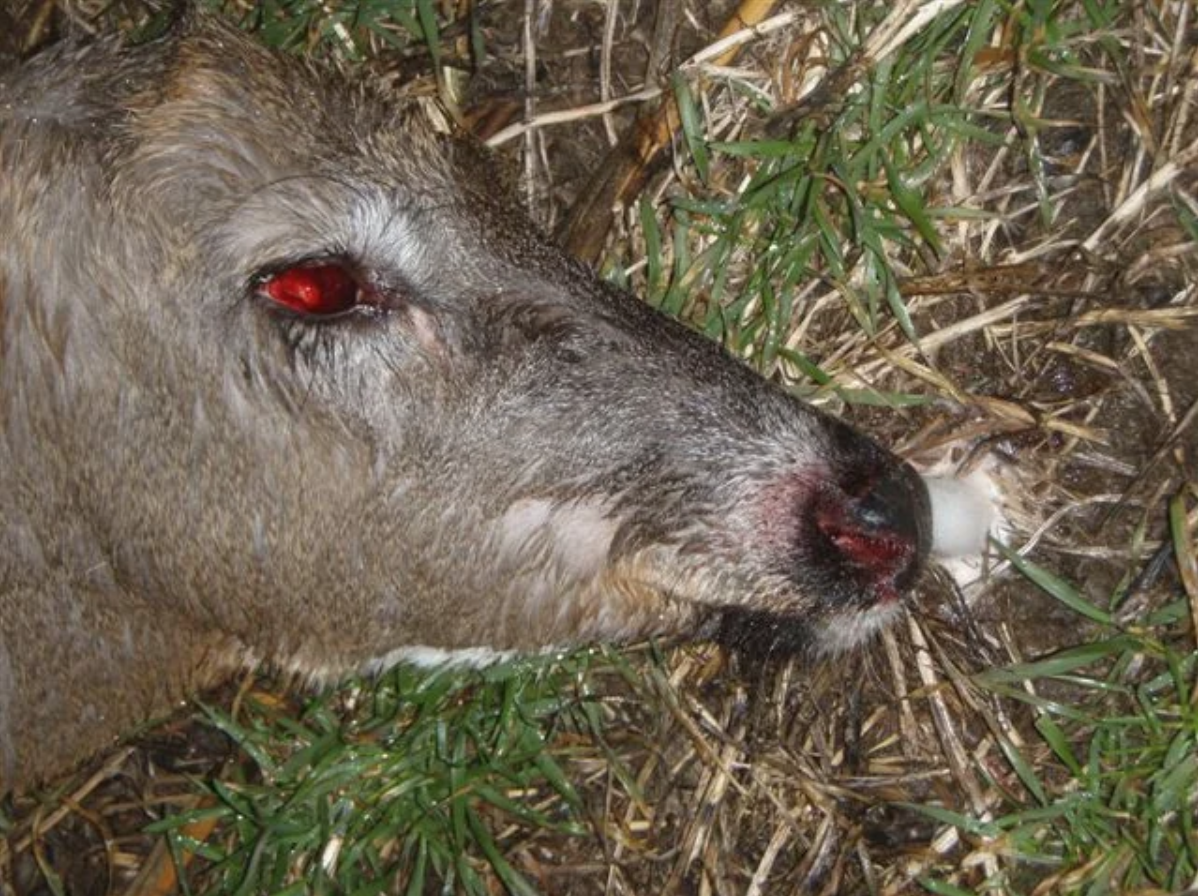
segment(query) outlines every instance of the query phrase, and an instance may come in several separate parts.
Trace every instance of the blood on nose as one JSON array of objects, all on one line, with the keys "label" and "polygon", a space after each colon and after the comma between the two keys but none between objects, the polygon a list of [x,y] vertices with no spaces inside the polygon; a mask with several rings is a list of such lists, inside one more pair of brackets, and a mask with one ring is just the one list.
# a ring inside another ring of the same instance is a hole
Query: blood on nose
[{"label": "blood on nose", "polygon": [[871,586],[879,599],[897,598],[900,591],[912,584],[930,547],[930,513],[927,492],[922,480],[909,467],[903,466],[868,484],[861,494],[854,495],[832,489],[820,496],[815,507],[815,524],[843,563],[853,570]]}]

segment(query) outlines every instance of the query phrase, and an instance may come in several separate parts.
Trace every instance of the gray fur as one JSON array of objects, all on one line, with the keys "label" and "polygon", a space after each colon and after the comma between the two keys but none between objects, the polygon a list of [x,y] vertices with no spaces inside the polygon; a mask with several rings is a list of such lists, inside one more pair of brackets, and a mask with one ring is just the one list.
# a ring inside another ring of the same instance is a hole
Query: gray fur
[{"label": "gray fur", "polygon": [[[927,498],[917,477],[874,443],[771,386],[712,344],[606,284],[545,241],[503,194],[485,156],[467,143],[437,136],[371,93],[264,50],[220,23],[196,15],[161,40],[130,49],[113,40],[55,48],[0,79],[0,793],[57,770],[242,663],[263,660],[320,682],[423,651],[533,650],[603,639],[711,632],[722,616],[764,621],[789,642],[844,647],[884,619],[878,587],[907,588],[927,553]],[[910,556],[879,573],[862,572],[839,556],[811,519],[817,499],[853,512],[880,482],[898,483],[897,515],[913,519]],[[257,287],[273,270],[329,257],[351,264],[386,298],[386,308],[316,323],[276,309]]]}]

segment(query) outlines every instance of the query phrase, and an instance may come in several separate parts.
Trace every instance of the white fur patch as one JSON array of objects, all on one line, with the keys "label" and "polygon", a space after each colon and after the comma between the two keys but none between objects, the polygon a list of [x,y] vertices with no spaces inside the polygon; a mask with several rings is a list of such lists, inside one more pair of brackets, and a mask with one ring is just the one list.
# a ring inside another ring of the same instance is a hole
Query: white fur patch
[{"label": "white fur patch", "polygon": [[955,581],[966,597],[970,597],[987,573],[990,538],[1005,544],[1009,542],[1012,527],[1005,511],[999,462],[991,457],[966,475],[955,476],[952,462],[947,459],[927,470],[923,475],[931,499],[933,538],[932,555]]},{"label": "white fur patch", "polygon": [[902,610],[901,604],[894,602],[872,608],[863,612],[835,616],[831,620],[816,628],[814,642],[822,656],[835,656],[858,647],[890,624]]},{"label": "white fur patch", "polygon": [[930,496],[933,528],[932,553],[941,558],[976,555],[985,552],[989,536],[998,519],[997,493],[993,481],[983,473],[975,472],[962,479],[928,478],[924,480]]},{"label": "white fur patch", "polygon": [[346,251],[373,265],[377,264],[402,271],[407,280],[419,287],[434,269],[412,216],[396,209],[388,196],[352,192],[333,182],[303,178],[279,180],[249,197],[217,233],[218,246],[232,258],[253,259],[260,265],[281,258],[328,253],[332,248]]},{"label": "white fur patch", "polygon": [[420,645],[399,648],[366,662],[360,670],[365,674],[372,675],[383,671],[401,662],[409,663],[421,668],[484,668],[516,657],[520,652],[512,650],[497,650],[486,647],[476,647],[453,649],[438,648]]},{"label": "white fur patch", "polygon": [[598,575],[607,565],[609,550],[617,528],[617,522],[609,517],[602,506],[587,502],[560,503],[542,499],[523,499],[512,504],[499,520],[499,536],[505,559],[516,560],[516,567],[523,566],[519,558],[548,551],[557,577],[581,581]]}]

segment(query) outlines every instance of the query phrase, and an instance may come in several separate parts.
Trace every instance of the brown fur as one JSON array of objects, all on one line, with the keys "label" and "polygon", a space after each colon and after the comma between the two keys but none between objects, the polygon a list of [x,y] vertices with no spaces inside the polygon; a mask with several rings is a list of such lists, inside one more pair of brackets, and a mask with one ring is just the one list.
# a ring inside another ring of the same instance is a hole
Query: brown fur
[{"label": "brown fur", "polygon": [[[868,634],[915,578],[927,549],[927,496],[916,475],[873,442],[770,385],[713,345],[606,284],[546,242],[498,188],[486,157],[468,143],[439,137],[368,91],[269,52],[220,23],[195,15],[164,38],[136,48],[111,40],[54,48],[0,82],[0,515],[0,792],[57,770],[237,665],[264,660],[319,682],[433,648],[480,660],[483,651],[533,650],[594,640],[712,632],[726,614],[785,643],[835,649]],[[263,291],[276,275],[320,263],[353,273],[365,303],[329,320],[284,310]]]}]

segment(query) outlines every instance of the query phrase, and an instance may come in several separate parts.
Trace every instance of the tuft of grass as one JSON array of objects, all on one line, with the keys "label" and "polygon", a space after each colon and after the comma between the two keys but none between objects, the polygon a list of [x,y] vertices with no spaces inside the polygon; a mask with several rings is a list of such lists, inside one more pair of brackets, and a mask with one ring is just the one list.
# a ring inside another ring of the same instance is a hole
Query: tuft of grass
[{"label": "tuft of grass", "polygon": [[245,0],[202,0],[203,5],[233,17],[265,43],[274,48],[318,56],[327,56],[360,62],[386,51],[406,53],[422,48],[429,56],[435,72],[439,71],[443,60],[439,13],[433,0],[365,0],[331,3],[320,0],[271,0],[267,2],[249,2]]},{"label": "tuft of grass", "polygon": [[[985,883],[991,892],[1018,893],[1033,884],[1035,893],[1085,893],[1180,892],[1192,887],[1198,876],[1198,708],[1193,699],[1198,675],[1198,652],[1186,648],[1178,633],[1137,625],[1119,629],[1108,615],[1087,643],[1038,659],[974,674],[972,683],[1007,700],[1024,702],[1033,710],[1038,740],[1020,747],[1004,740],[1004,753],[1021,786],[1015,789],[996,777],[991,782],[1002,797],[1002,808],[984,820],[928,805],[911,807],[963,833],[977,855],[1001,856],[1005,869]],[[1019,571],[1047,594],[1088,621],[1105,614],[1090,605],[1068,581],[1027,560],[1019,560]],[[933,893],[959,892],[955,880],[930,877],[921,877],[920,884]],[[1183,599],[1162,608],[1168,618],[1185,619]],[[1051,690],[1069,694],[1067,698],[1045,696]]]},{"label": "tuft of grass", "polygon": [[[966,145],[1001,146],[1003,115],[968,104],[963,85],[972,84],[982,40],[997,28],[1004,11],[995,3],[977,3],[940,15],[889,58],[862,62],[863,45],[888,14],[887,6],[867,4],[823,8],[821,73],[828,78],[863,68],[842,94],[765,110],[766,133],[702,140],[696,136],[694,104],[679,78],[675,80],[685,143],[698,176],[657,212],[676,232],[672,244],[663,241],[649,211],[642,206],[643,252],[648,271],[641,287],[651,303],[694,324],[769,375],[778,375],[810,398],[813,384],[831,389],[842,401],[906,405],[921,400],[914,395],[843,386],[843,373],[852,355],[835,355],[823,364],[796,344],[805,319],[831,305],[850,313],[850,326],[868,340],[895,326],[908,341],[919,336],[899,284],[913,263],[946,255],[939,229],[976,216],[976,210],[935,202],[926,187]],[[706,154],[743,174],[736,181],[711,181]],[[718,119],[708,123],[709,133],[727,125]],[[738,84],[730,73],[728,83],[733,101]],[[711,118],[731,113],[716,107]]]},{"label": "tuft of grass", "polygon": [[[489,895],[497,883],[514,895],[538,892],[510,859],[515,831],[536,830],[567,838],[583,835],[582,804],[563,765],[571,738],[602,738],[602,713],[588,686],[589,651],[564,659],[521,660],[478,672],[419,670],[400,665],[369,685],[361,682],[307,702],[299,716],[268,692],[249,692],[235,715],[210,706],[203,709],[210,722],[234,740],[248,759],[229,777],[201,783],[208,796],[200,807],[151,825],[150,832],[166,834],[176,858],[191,853],[203,860],[203,869],[186,889],[206,893],[375,892],[423,893],[435,880],[444,891]],[[218,821],[220,836],[197,842],[187,833],[198,821]]]}]

